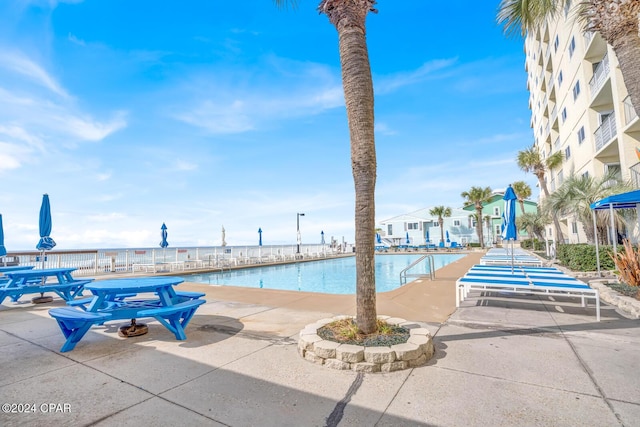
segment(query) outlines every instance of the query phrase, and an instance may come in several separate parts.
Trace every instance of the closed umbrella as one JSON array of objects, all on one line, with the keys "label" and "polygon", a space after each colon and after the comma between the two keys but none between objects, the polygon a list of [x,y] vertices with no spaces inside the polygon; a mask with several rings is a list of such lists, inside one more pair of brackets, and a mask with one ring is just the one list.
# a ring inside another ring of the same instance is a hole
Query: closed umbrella
[{"label": "closed umbrella", "polygon": [[44,253],[56,246],[56,243],[50,236],[52,229],[52,222],[49,195],[44,193],[39,216],[39,223],[40,239],[36,247],[38,250],[42,251],[42,268],[44,268]]},{"label": "closed umbrella", "polygon": [[430,241],[430,238],[429,231],[427,228],[425,235],[425,243],[428,245]]},{"label": "closed umbrella", "polygon": [[259,246],[262,246],[262,229],[260,228],[258,229],[259,239]]},{"label": "closed umbrella", "polygon": [[0,213],[0,256],[4,256],[8,253],[4,244],[4,236],[2,219],[2,215]]},{"label": "closed umbrella", "polygon": [[163,261],[166,261],[166,256],[165,250],[169,245],[167,240],[168,234],[166,226],[164,222],[161,227],[161,241],[159,244],[162,249],[163,247]]},{"label": "closed umbrella", "polygon": [[406,236],[406,244],[409,245],[410,243],[409,233],[407,231]]},{"label": "closed umbrella", "polygon": [[[56,243],[50,236],[52,229],[52,223],[50,203],[48,194],[44,194],[43,197],[39,217],[39,225],[40,239],[36,247],[41,253],[42,267],[44,270],[45,262],[45,251],[51,250],[52,248],[56,246]],[[32,303],[41,303],[50,302],[54,299],[51,297],[45,297],[43,292],[39,297],[33,298]],[[41,283],[44,285],[44,276]]]},{"label": "closed umbrella", "polygon": [[513,241],[517,239],[517,231],[515,222],[516,218],[516,204],[517,196],[510,184],[503,197],[505,203],[504,208],[504,214],[503,219],[504,219],[502,235],[503,240],[511,241],[512,274],[514,269],[514,258]]},{"label": "closed umbrella", "polygon": [[447,229],[446,234],[446,242],[449,243],[450,243],[450,239],[449,232]]}]

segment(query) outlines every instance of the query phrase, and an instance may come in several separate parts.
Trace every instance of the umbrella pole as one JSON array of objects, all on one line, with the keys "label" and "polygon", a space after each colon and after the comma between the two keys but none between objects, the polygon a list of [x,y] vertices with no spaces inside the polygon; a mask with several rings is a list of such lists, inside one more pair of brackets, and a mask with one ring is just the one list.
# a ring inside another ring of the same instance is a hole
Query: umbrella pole
[{"label": "umbrella pole", "polygon": [[514,243],[512,239],[510,239],[511,241],[511,256],[512,260],[511,269],[513,275],[514,273]]}]

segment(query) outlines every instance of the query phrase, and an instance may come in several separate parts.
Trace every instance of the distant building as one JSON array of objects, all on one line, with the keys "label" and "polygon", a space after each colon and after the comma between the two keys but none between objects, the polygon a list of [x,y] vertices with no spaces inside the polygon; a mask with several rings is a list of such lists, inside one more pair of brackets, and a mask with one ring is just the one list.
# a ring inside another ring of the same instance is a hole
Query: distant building
[{"label": "distant building", "polygon": [[[476,229],[475,206],[471,205],[463,208],[452,208],[452,216],[443,218],[443,224],[438,224],[438,216],[433,216],[429,212],[433,207],[422,209],[380,221],[377,228],[383,245],[392,246],[406,245],[413,246],[421,246],[429,243],[438,246],[443,235],[445,246],[449,246],[453,242],[460,244],[479,243]],[[504,208],[503,191],[495,192],[490,201],[483,205],[483,219],[490,218],[488,230],[486,219],[482,224],[486,247],[502,241],[500,237],[502,221],[502,215]],[[525,212],[537,213],[537,203],[525,199],[524,204]],[[523,238],[529,238],[525,230],[518,230],[519,235]],[[517,201],[516,218],[521,215],[521,207]],[[449,242],[445,241],[449,232]]]},{"label": "distant building", "polygon": [[[419,246],[429,243],[439,245],[442,234],[446,243],[446,232],[449,231],[449,241],[462,244],[478,242],[474,223],[467,212],[461,209],[452,209],[452,216],[443,218],[443,224],[438,224],[438,217],[429,214],[430,208],[425,208],[420,210],[390,218],[380,222],[378,227],[382,242],[390,246],[403,245]],[[407,236],[410,241],[407,243]]]}]

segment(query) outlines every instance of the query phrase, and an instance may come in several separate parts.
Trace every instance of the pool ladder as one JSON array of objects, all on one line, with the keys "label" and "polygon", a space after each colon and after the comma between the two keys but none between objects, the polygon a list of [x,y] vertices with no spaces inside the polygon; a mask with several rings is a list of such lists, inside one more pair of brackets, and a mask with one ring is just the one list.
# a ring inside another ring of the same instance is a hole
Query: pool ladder
[{"label": "pool ladder", "polygon": [[429,273],[428,273],[430,280],[435,280],[435,268],[434,259],[433,255],[424,255],[412,263],[407,267],[403,269],[400,273],[400,284],[401,286],[407,283],[407,277],[425,277],[425,274],[411,274],[407,273],[407,271],[419,264],[426,259],[428,259],[429,265]]}]

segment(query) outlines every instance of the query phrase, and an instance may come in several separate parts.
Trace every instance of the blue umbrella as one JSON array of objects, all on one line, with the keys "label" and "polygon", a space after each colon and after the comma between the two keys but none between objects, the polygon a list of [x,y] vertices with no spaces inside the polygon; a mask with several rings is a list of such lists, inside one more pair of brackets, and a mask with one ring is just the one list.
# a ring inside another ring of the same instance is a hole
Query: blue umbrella
[{"label": "blue umbrella", "polygon": [[2,220],[2,216],[0,213],[0,256],[3,256],[7,254],[7,251],[4,245],[4,236]]},{"label": "blue umbrella", "polygon": [[376,241],[379,245],[380,244],[382,243],[380,234],[378,233],[376,233]]},{"label": "blue umbrella", "polygon": [[259,246],[262,246],[262,229],[260,228],[258,229],[259,237]]},{"label": "blue umbrella", "polygon": [[167,235],[168,237],[167,228],[164,222],[161,227],[161,237],[162,239],[159,245],[160,245],[160,247],[164,249],[168,247],[169,245],[167,241]]},{"label": "blue umbrella", "polygon": [[510,184],[502,198],[505,202],[504,209],[502,239],[511,241],[512,271],[513,274],[514,261],[513,241],[517,239],[517,231],[515,222],[516,218],[516,204],[517,196]]},{"label": "blue umbrella", "polygon": [[409,245],[410,243],[409,233],[407,231],[406,236],[406,244]]},{"label": "blue umbrella", "polygon": [[321,231],[321,245],[324,245],[325,243],[325,238],[324,231]]},{"label": "blue umbrella", "polygon": [[425,243],[428,244],[430,240],[429,231],[427,228],[425,235]]},{"label": "blue umbrella", "polygon": [[52,222],[49,197],[48,194],[44,194],[39,216],[39,223],[40,239],[36,247],[38,250],[42,251],[42,267],[43,269],[45,260],[44,256],[44,252],[51,249],[56,246],[56,243],[50,236],[52,228]]},{"label": "blue umbrella", "polygon": [[167,235],[168,237],[167,228],[164,222],[161,227],[161,241],[159,244],[162,249],[163,247],[163,262],[167,261],[166,260],[166,252],[165,250],[169,245],[167,241]]},{"label": "blue umbrella", "polygon": [[450,243],[449,231],[447,229],[446,234],[446,242],[449,243]]}]

